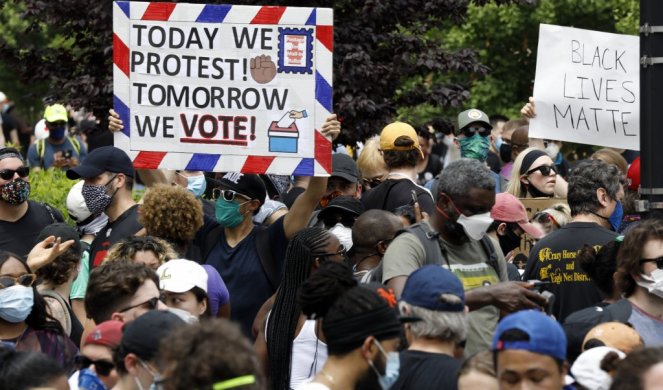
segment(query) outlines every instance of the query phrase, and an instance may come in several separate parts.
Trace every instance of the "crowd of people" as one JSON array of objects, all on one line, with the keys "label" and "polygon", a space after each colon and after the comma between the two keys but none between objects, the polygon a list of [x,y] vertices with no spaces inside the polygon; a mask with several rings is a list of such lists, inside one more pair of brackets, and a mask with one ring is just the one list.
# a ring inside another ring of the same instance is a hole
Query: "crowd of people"
[{"label": "crowd of people", "polygon": [[[534,101],[528,102],[517,120],[472,109],[459,113],[454,127],[442,120],[419,124],[391,122],[356,149],[336,147],[329,177],[296,177],[242,173],[135,169],[125,151],[86,136],[99,131],[82,132],[70,109],[56,102],[47,102],[41,132],[19,140],[7,110],[3,111],[4,137],[15,145],[0,151],[0,389],[113,389],[279,389],[323,390],[344,389],[652,389],[663,380],[663,220],[640,219],[634,209],[639,183],[639,162],[631,151],[600,149],[581,161],[568,161],[561,142],[528,137],[528,119],[536,115]],[[68,225],[56,207],[30,199],[30,170],[61,169],[74,184],[66,197],[67,213],[76,226]],[[322,126],[322,134],[335,141],[342,129],[334,114]],[[104,138],[124,125],[112,109]],[[529,199],[548,200],[547,207],[532,213]],[[138,203],[133,196],[138,185],[147,189]]]}]

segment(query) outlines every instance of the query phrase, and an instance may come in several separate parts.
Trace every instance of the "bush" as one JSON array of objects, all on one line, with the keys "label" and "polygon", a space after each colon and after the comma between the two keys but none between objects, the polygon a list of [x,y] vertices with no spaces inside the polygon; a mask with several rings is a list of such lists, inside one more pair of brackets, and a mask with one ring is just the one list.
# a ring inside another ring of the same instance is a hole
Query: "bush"
[{"label": "bush", "polygon": [[57,209],[63,215],[65,222],[73,226],[75,225],[68,214],[66,206],[66,199],[69,191],[77,181],[67,179],[65,171],[55,168],[46,170],[34,171],[30,171],[30,178],[31,190],[30,199],[43,203],[47,203]]}]

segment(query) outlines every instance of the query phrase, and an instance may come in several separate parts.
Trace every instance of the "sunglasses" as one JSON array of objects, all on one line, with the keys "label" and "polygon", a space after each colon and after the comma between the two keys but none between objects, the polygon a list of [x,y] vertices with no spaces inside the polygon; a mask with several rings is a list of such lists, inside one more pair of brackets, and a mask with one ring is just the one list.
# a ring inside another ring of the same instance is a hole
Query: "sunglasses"
[{"label": "sunglasses", "polygon": [[560,225],[552,215],[545,212],[537,212],[532,218],[532,220],[542,224],[550,222],[558,228],[560,228]]},{"label": "sunglasses", "polygon": [[228,202],[231,202],[236,199],[237,196],[250,200],[250,197],[247,196],[236,192],[237,191],[230,190],[226,190],[218,188],[214,188],[212,192],[212,198],[215,200],[221,198]]},{"label": "sunglasses", "polygon": [[489,135],[490,134],[490,130],[485,127],[481,126],[472,126],[464,128],[461,132],[467,137],[472,137],[477,132],[480,136],[485,137]]},{"label": "sunglasses", "polygon": [[362,180],[364,185],[372,188],[376,187],[380,184],[382,183],[382,179],[378,177],[377,178],[365,179]]},{"label": "sunglasses", "polygon": [[120,313],[123,313],[137,307],[145,306],[148,310],[153,310],[157,309],[159,302],[164,300],[164,296],[159,296],[161,297],[154,297],[146,301],[119,310]]},{"label": "sunglasses", "polygon": [[36,279],[36,274],[25,274],[18,277],[4,276],[0,277],[0,289],[8,288],[18,284],[26,287],[31,287],[34,283]]},{"label": "sunglasses", "polygon": [[326,228],[330,228],[334,226],[338,223],[341,223],[344,227],[352,228],[358,216],[349,215],[345,214],[335,214],[333,215],[328,215],[323,218],[323,222]]},{"label": "sunglasses", "polygon": [[642,264],[650,262],[655,262],[658,269],[663,269],[663,256],[660,257],[652,259],[640,259],[640,264]]},{"label": "sunglasses", "polygon": [[95,372],[99,375],[104,376],[108,376],[115,366],[112,362],[105,360],[92,360],[87,357],[82,355],[75,356],[75,363],[79,370],[85,369],[93,365],[95,366]]},{"label": "sunglasses", "polygon": [[551,172],[553,172],[557,175],[558,171],[555,165],[544,165],[537,167],[530,170],[526,172],[527,176],[537,171],[540,171],[543,176],[549,176]]},{"label": "sunglasses", "polygon": [[9,180],[13,178],[16,173],[18,173],[19,177],[24,178],[28,176],[29,174],[29,167],[23,166],[15,170],[10,169],[6,169],[0,170],[0,177],[4,180]]}]

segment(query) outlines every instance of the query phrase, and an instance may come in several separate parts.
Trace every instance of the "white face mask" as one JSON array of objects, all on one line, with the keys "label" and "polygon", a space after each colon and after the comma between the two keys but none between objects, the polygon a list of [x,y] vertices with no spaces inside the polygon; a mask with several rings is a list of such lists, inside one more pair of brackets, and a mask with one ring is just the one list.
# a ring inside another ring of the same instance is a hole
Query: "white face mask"
[{"label": "white face mask", "polygon": [[553,142],[549,142],[547,148],[546,146],[546,151],[549,156],[551,157],[551,159],[555,160],[560,150],[559,145]]},{"label": "white face mask", "polygon": [[467,236],[473,240],[477,241],[483,238],[483,237],[490,226],[494,220],[490,217],[490,212],[485,212],[487,213],[473,215],[468,217],[463,214],[462,213],[456,222],[462,226]]},{"label": "white face mask", "polygon": [[657,269],[652,272],[650,276],[641,273],[641,280],[637,280],[636,283],[641,287],[647,289],[649,293],[657,296],[663,299],[663,270]]},{"label": "white face mask", "polygon": [[329,228],[329,232],[335,235],[338,239],[340,243],[344,246],[346,250],[350,250],[353,244],[352,239],[352,228],[347,227],[340,223],[338,223],[330,229]]}]

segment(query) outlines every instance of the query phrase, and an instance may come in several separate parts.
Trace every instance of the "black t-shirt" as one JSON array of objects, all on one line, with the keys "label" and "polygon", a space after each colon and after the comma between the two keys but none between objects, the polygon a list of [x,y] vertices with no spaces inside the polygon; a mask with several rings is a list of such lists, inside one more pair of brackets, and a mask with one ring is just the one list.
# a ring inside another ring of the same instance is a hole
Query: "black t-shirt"
[{"label": "black t-shirt", "polygon": [[494,172],[498,174],[500,173],[501,167],[501,161],[498,155],[495,153],[489,150],[487,156],[486,162],[490,169]]},{"label": "black t-shirt", "polygon": [[453,390],[457,389],[457,377],[460,366],[460,362],[456,359],[448,355],[419,351],[406,350],[400,353],[400,369],[398,379],[390,389],[393,390],[408,390],[412,389],[423,390],[431,389],[440,390]]},{"label": "black t-shirt", "polygon": [[544,288],[555,295],[555,301],[553,307],[553,314],[558,321],[562,323],[569,314],[596,304],[602,300],[602,296],[586,274],[575,261],[578,252],[586,245],[599,248],[616,237],[618,234],[591,222],[572,222],[541,239],[532,249],[523,276],[523,280],[538,280],[552,282]]},{"label": "black t-shirt", "polygon": [[408,179],[388,179],[383,182],[363,195],[361,200],[365,210],[376,209],[381,209],[392,212],[398,207],[412,203],[411,191],[415,190],[421,210],[431,215],[434,210],[434,204],[433,199],[429,191]]},{"label": "black t-shirt", "polygon": [[18,127],[17,123],[14,118],[10,115],[6,113],[2,113],[1,115],[2,121],[2,128],[4,137],[7,142],[10,142],[11,140],[10,136],[10,132],[15,129],[16,129],[18,133]]},{"label": "black t-shirt", "polygon": [[106,256],[108,251],[112,245],[125,238],[132,237],[144,227],[138,222],[138,213],[139,205],[134,205],[123,213],[114,221],[109,223],[102,229],[98,232],[90,247],[90,269],[94,268],[101,264]]},{"label": "black t-shirt", "polygon": [[434,154],[430,154],[428,158],[428,163],[423,171],[418,173],[417,183],[421,185],[425,185],[429,181],[436,177],[443,169],[443,165],[441,161],[439,156]]},{"label": "black t-shirt", "polygon": [[25,215],[15,222],[4,221],[0,220],[0,249],[14,253],[25,258],[33,247],[38,243],[37,239],[42,229],[51,224],[57,222],[63,222],[63,218],[60,212],[51,206],[46,207],[45,205],[28,199],[28,209]]}]

